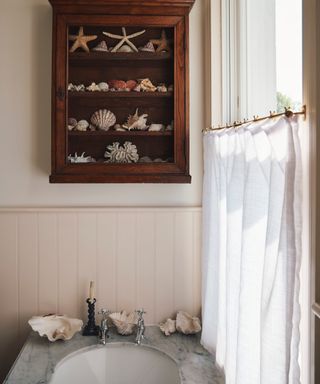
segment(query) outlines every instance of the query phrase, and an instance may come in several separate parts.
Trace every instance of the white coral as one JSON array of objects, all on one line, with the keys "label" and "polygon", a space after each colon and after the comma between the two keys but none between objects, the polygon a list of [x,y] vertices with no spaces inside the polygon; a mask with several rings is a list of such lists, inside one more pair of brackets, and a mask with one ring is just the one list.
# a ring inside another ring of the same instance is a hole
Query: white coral
[{"label": "white coral", "polygon": [[104,156],[108,160],[105,162],[112,163],[134,163],[138,162],[139,158],[139,157],[136,146],[130,142],[125,142],[123,146],[121,146],[119,142],[114,142],[113,144],[108,146]]}]

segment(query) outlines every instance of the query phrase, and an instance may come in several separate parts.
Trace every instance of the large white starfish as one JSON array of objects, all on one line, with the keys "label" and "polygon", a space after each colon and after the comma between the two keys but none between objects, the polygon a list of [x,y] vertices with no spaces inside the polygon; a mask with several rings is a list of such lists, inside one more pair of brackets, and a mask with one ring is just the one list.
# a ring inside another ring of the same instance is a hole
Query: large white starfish
[{"label": "large white starfish", "polygon": [[122,31],[123,35],[117,35],[106,32],[103,32],[104,35],[111,38],[121,40],[112,50],[111,52],[117,52],[125,43],[129,45],[135,52],[139,52],[138,51],[137,47],[128,39],[131,39],[141,35],[146,32],[145,31],[145,30],[138,32],[132,34],[127,36],[126,30],[125,27],[122,27]]}]

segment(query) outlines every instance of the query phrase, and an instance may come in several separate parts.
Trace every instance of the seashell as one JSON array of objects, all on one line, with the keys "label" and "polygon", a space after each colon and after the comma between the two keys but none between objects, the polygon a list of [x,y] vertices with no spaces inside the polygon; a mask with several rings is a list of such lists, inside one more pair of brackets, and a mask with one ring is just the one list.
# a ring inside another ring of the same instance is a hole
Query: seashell
[{"label": "seashell", "polygon": [[126,44],[122,45],[117,51],[118,52],[127,53],[131,53],[135,51],[128,45]]},{"label": "seashell", "polygon": [[105,92],[107,92],[109,90],[109,86],[108,83],[104,82],[100,82],[98,85],[98,86],[100,90],[100,91]]},{"label": "seashell", "polygon": [[139,156],[137,151],[137,147],[130,142],[125,142],[123,146],[122,145],[121,147],[119,142],[114,142],[113,144],[108,146],[104,156],[109,160],[105,161],[108,163],[134,163],[138,162],[139,158]]},{"label": "seashell", "polygon": [[145,92],[155,92],[157,89],[158,88],[154,86],[150,80],[151,79],[145,78],[147,79],[141,79],[140,82],[141,90]]},{"label": "seashell", "polygon": [[137,324],[137,316],[135,312],[130,312],[132,313],[127,314],[125,310],[121,312],[113,313],[109,315],[109,317],[112,321],[115,326],[116,326],[117,332],[121,335],[131,335],[133,332]]},{"label": "seashell", "polygon": [[68,161],[71,163],[89,163],[96,162],[96,161],[93,157],[89,156],[86,157],[84,151],[81,155],[82,156],[78,156],[76,152],[74,156],[70,155],[68,157]]},{"label": "seashell", "polygon": [[116,122],[116,118],[114,114],[110,111],[106,109],[100,109],[93,114],[91,118],[91,123],[99,129],[106,131],[108,131]]},{"label": "seashell", "polygon": [[71,131],[75,128],[78,122],[77,121],[75,118],[69,118],[68,121],[68,130]]},{"label": "seashell", "polygon": [[104,40],[100,42],[97,46],[92,49],[93,51],[108,52],[108,49],[107,44],[105,40]]},{"label": "seashell", "polygon": [[154,46],[151,41],[149,41],[145,46],[141,47],[139,47],[139,50],[143,52],[153,52],[154,54],[155,50]]},{"label": "seashell", "polygon": [[100,88],[94,81],[90,86],[86,87],[86,90],[91,92],[100,91],[102,90]]},{"label": "seashell", "polygon": [[139,83],[133,90],[133,91],[137,92],[141,92],[141,87]]},{"label": "seashell", "polygon": [[176,322],[176,327],[177,331],[186,335],[195,334],[201,331],[201,326],[200,319],[196,317],[193,317],[189,314],[186,312],[180,311],[177,313]]},{"label": "seashell", "polygon": [[76,131],[87,131],[87,130],[89,126],[89,125],[88,121],[84,120],[80,120],[76,125],[74,128]]},{"label": "seashell", "polygon": [[76,333],[80,331],[83,325],[82,320],[70,318],[66,316],[56,315],[48,315],[46,316],[35,316],[31,318],[28,322],[31,327],[34,331],[38,332],[40,336],[45,336],[52,342],[60,339],[63,340],[70,340],[74,335]]},{"label": "seashell", "polygon": [[123,90],[127,87],[127,83],[125,81],[121,80],[110,80],[108,83],[110,87],[115,89],[116,90]]},{"label": "seashell", "polygon": [[157,91],[160,92],[167,92],[168,90],[165,84],[161,84],[157,86]]},{"label": "seashell", "polygon": [[160,323],[159,325],[160,329],[165,335],[165,336],[169,336],[174,333],[176,332],[176,321],[169,318],[164,323]]},{"label": "seashell", "polygon": [[74,91],[81,92],[85,91],[85,85],[81,84],[79,85],[75,85],[74,87]]},{"label": "seashell", "polygon": [[131,91],[135,89],[137,85],[137,82],[134,80],[128,80],[126,83],[126,89],[129,89]]},{"label": "seashell", "polygon": [[115,128],[116,131],[126,131],[126,129],[122,128],[120,124],[116,124],[114,128]]},{"label": "seashell", "polygon": [[154,131],[152,132],[157,132],[164,131],[165,127],[163,124],[151,124],[149,128],[150,133],[151,132]]},{"label": "seashell", "polygon": [[166,163],[167,161],[160,158],[157,158],[152,162],[157,163]]},{"label": "seashell", "polygon": [[91,131],[96,131],[97,130],[95,126],[92,124],[90,124],[88,128],[90,132]]},{"label": "seashell", "polygon": [[134,115],[129,115],[127,122],[127,123],[122,125],[122,127],[130,131],[131,130],[147,130],[148,128],[148,126],[146,124],[148,115],[146,114],[138,115],[138,107]]},{"label": "seashell", "polygon": [[139,163],[152,163],[152,160],[149,156],[145,156],[139,159]]},{"label": "seashell", "polygon": [[75,85],[73,83],[69,83],[68,86],[68,91],[74,91],[75,89]]},{"label": "seashell", "polygon": [[167,125],[167,126],[165,130],[168,131],[173,131],[173,126],[174,125],[171,124]]}]

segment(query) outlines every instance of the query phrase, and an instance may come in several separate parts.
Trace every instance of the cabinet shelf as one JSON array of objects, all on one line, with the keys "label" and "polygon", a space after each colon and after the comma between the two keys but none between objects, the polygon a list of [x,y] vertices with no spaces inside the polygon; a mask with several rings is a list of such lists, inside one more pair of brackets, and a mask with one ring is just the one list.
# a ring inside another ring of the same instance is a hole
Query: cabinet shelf
[{"label": "cabinet shelf", "polygon": [[91,131],[93,132],[88,131],[84,132],[78,131],[71,131],[68,133],[69,137],[95,137],[100,138],[106,136],[115,136],[115,137],[119,136],[136,137],[136,136],[143,137],[157,138],[158,137],[168,137],[173,136],[173,131],[156,132],[142,131],[121,131],[112,130],[108,131]]},{"label": "cabinet shelf", "polygon": [[104,63],[107,61],[167,61],[173,59],[173,54],[165,52],[161,53],[144,52],[130,53],[121,52],[117,53],[105,52],[92,52],[92,51],[88,53],[84,52],[75,52],[69,54],[69,64],[93,63],[97,63],[99,62]]},{"label": "cabinet shelf", "polygon": [[68,94],[69,98],[73,99],[80,98],[104,99],[117,98],[133,98],[146,100],[151,99],[155,100],[153,99],[169,98],[173,97],[173,92],[133,92],[135,91],[127,92],[118,91],[100,92],[79,92],[69,91]]}]

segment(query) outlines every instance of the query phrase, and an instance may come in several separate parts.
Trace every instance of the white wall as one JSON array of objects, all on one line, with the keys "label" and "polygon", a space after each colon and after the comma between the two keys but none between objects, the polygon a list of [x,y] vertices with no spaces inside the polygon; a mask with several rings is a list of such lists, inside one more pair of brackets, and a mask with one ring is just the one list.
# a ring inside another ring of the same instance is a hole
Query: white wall
[{"label": "white wall", "polygon": [[0,41],[1,45],[0,62],[0,107],[1,125],[0,148],[0,178],[1,182],[0,195],[0,206],[197,206],[201,205],[202,179],[201,130],[204,125],[205,112],[204,107],[204,4],[203,0],[197,0],[191,13],[190,28],[190,71],[191,137],[190,141],[191,151],[191,173],[193,180],[191,185],[110,185],[106,184],[88,185],[50,185],[48,181],[50,171],[51,67],[51,7],[46,0],[0,0]]}]

